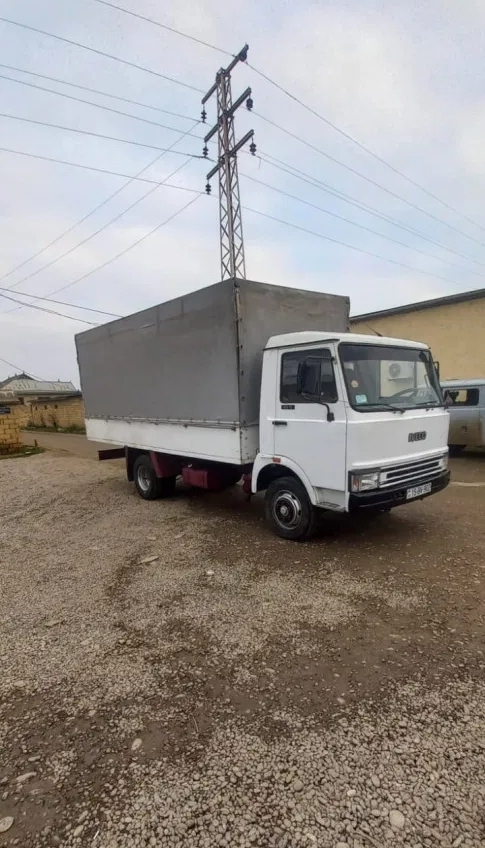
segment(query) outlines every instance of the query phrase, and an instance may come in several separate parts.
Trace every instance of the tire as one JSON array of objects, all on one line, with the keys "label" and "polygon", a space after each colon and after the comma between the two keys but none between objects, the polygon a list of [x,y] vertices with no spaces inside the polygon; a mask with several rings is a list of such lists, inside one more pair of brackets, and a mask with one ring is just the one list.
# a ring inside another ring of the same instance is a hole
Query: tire
[{"label": "tire", "polygon": [[265,498],[265,514],[267,522],[278,536],[287,540],[302,541],[310,538],[314,533],[316,515],[305,488],[297,478],[288,476],[275,479],[268,487]]},{"label": "tire", "polygon": [[465,445],[449,445],[449,453],[450,457],[456,457],[460,455],[464,451],[465,447]]},{"label": "tire", "polygon": [[151,500],[169,497],[174,494],[176,483],[176,476],[170,477],[158,478],[148,455],[140,455],[135,461],[133,471],[135,486],[139,495],[146,500]]}]

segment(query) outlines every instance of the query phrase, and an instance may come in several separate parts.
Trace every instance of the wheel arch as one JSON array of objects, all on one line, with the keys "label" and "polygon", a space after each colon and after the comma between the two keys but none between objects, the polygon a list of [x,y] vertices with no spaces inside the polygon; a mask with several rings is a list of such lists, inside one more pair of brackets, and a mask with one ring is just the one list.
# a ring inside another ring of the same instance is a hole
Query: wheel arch
[{"label": "wheel arch", "polygon": [[157,478],[162,479],[173,476],[177,476],[181,473],[182,463],[180,457],[160,453],[153,450],[125,447],[126,467],[127,478],[129,482],[134,482],[134,466],[138,457],[145,455],[149,457],[154,469]]},{"label": "wheel arch", "polygon": [[281,458],[281,462],[275,463],[272,459],[256,461],[253,474],[253,493],[265,490],[273,480],[283,477],[293,477],[299,480],[306,490],[311,503],[315,506],[317,502],[314,489],[308,478],[297,464],[286,458]]},{"label": "wheel arch", "polygon": [[136,459],[141,455],[145,454],[148,452],[143,450],[126,446],[125,449],[125,456],[126,470],[127,478],[129,482],[134,482],[134,467]]}]

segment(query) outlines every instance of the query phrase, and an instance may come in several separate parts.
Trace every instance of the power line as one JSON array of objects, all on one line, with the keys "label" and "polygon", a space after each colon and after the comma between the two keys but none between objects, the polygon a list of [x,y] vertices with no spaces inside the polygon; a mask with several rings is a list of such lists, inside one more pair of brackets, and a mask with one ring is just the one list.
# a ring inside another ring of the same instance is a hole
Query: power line
[{"label": "power line", "polygon": [[[89,87],[84,85],[78,84],[72,82],[14,66],[0,63],[0,68],[2,68],[20,73],[27,74],[34,77],[54,82],[113,99],[133,105],[155,111],[185,120],[193,121],[194,117],[185,115],[145,103],[114,94]],[[56,92],[54,93],[62,94],[62,92]]]},{"label": "power line", "polygon": [[468,222],[485,231],[485,227],[476,221],[462,213],[450,204],[436,195],[393,165],[371,149],[356,139],[337,125],[298,98],[257,68],[248,62],[248,67],[303,108],[323,122],[355,145],[360,149],[388,168],[397,175],[449,210],[461,217]]},{"label": "power line", "polygon": [[[106,135],[87,130],[49,123],[44,121],[9,114],[0,112],[0,118],[4,118],[54,129],[71,132],[101,139],[142,147],[148,149],[166,152],[171,152],[170,148],[164,148],[159,146],[141,142],[134,140],[125,139]],[[172,151],[177,154],[196,159],[205,159],[202,154],[198,155],[179,151]],[[170,127],[165,127],[165,129],[175,132],[180,132],[180,130]],[[189,132],[184,135],[190,135]]]},{"label": "power line", "polygon": [[3,294],[0,296],[19,305],[24,306],[49,314],[54,315],[76,321],[87,324],[91,326],[99,326],[99,324],[88,321],[82,318],[79,318],[72,316],[31,303],[25,303],[9,295]]},{"label": "power line", "polygon": [[[139,204],[143,200],[162,185],[170,185],[163,181],[155,182],[154,186],[147,192],[143,196],[139,198],[112,219],[99,228],[92,234],[81,241],[59,256],[24,277],[19,281],[10,287],[10,291],[63,259],[80,247],[84,245]],[[187,160],[166,178],[167,180],[187,165],[190,160]],[[71,283],[52,292],[52,295],[69,288]],[[190,190],[198,195],[201,193],[195,190]],[[7,312],[12,311],[18,310],[7,310]],[[22,304],[26,306],[31,304]],[[174,144],[181,140],[179,139]]]},{"label": "power line", "polygon": [[169,223],[175,218],[191,206],[198,198],[204,194],[203,192],[198,192],[196,197],[192,198],[190,201],[159,224],[120,252],[103,263],[66,285],[50,293],[51,294],[56,294],[79,283],[98,271],[103,269],[121,257],[129,252],[158,231],[165,225]]},{"label": "power line", "polygon": [[[20,292],[16,291],[16,295],[23,297],[31,297],[37,300],[45,301],[75,309],[86,311],[115,318],[120,318],[120,315],[102,310],[58,300],[44,296],[36,295],[32,293]],[[5,297],[5,292],[10,293],[11,289],[0,287],[0,297]],[[26,303],[22,305],[29,306],[30,304]],[[6,299],[11,299],[13,298],[6,297]],[[16,302],[21,303],[21,300]]]},{"label": "power line", "polygon": [[317,237],[324,240],[347,248],[368,256],[379,259],[404,268],[411,271],[433,277],[446,282],[458,286],[458,283],[452,279],[430,272],[415,267],[397,260],[372,252],[360,247],[339,240],[296,224],[249,207],[244,206],[245,210],[294,229]]},{"label": "power line", "polygon": [[[180,128],[172,128],[153,120],[132,114],[81,98],[29,82],[25,80],[19,80],[0,73],[0,78],[8,81],[42,91],[77,102],[95,107],[104,111],[125,117],[153,126],[163,129],[179,132]],[[200,141],[203,141],[203,137],[195,135],[192,136]]]},{"label": "power line", "polygon": [[[39,154],[34,154],[24,151],[20,151],[8,148],[0,147],[0,152],[4,152],[49,162],[59,164],[91,171],[141,182],[154,185],[159,185],[158,181],[153,179],[145,178],[113,171],[93,166],[62,160],[57,158],[44,156]],[[198,190],[183,186],[172,184],[166,184],[167,187],[198,194]]]},{"label": "power line", "polygon": [[191,90],[201,93],[204,93],[196,87],[154,70],[135,63],[81,43],[58,35],[47,31],[42,30],[27,24],[0,16],[0,21],[43,35],[90,52],[144,72]]},{"label": "power line", "polygon": [[[24,369],[19,366],[12,363],[0,357],[0,362],[1,362],[9,367],[13,368],[20,373],[27,374],[28,372]],[[30,372],[30,376],[37,380],[44,381],[44,378],[35,375]],[[0,391],[2,391],[1,389],[0,387]]]},{"label": "power line", "polygon": [[[57,263],[90,241],[134,208],[140,203],[164,184],[163,179],[143,195],[109,221],[104,224],[93,233],[89,235],[60,255],[24,277],[9,289],[13,289]],[[173,176],[186,166],[190,160],[185,161],[177,169],[167,176],[167,180]],[[65,287],[56,291],[64,290]]]},{"label": "power line", "polygon": [[461,258],[485,267],[485,263],[465,254],[429,237],[415,228],[408,225],[349,195],[324,182],[269,154],[260,152],[258,156],[262,162],[303,182],[321,190],[354,207],[409,233],[418,237],[427,242]]},{"label": "power line", "polygon": [[294,139],[338,165],[397,199],[405,203],[414,209],[476,243],[485,248],[485,243],[480,241],[449,223],[418,206],[409,201],[400,195],[387,188],[371,178],[366,176],[347,164],[336,158],[287,129],[279,125],[270,119],[253,111],[253,113],[262,120],[290,137]]},{"label": "power line", "polygon": [[233,58],[233,54],[216,46],[196,37],[190,35],[174,28],[130,10],[125,9],[106,0],[94,0],[101,4],[159,27],[173,33],[181,36],[191,41],[202,45],[227,56]]},{"label": "power line", "polygon": [[[129,178],[125,183],[107,197],[99,204],[82,217],[82,218],[38,251],[6,273],[0,279],[1,282],[18,270],[45,252],[72,231],[78,226],[83,223],[119,194],[133,182],[140,178],[142,174],[148,170],[160,160],[166,154],[163,152],[138,171],[134,176]],[[183,139],[185,134],[182,134],[179,138],[175,140],[168,150],[170,150]],[[199,122],[197,121],[189,130],[193,129]],[[10,287],[15,289],[15,286]]]},{"label": "power line", "polygon": [[[55,294],[77,284],[98,271],[101,270],[122,256],[126,254],[158,231],[165,225],[169,223],[176,217],[181,214],[195,202],[204,192],[198,192],[197,197],[192,198],[190,201],[159,224],[116,255],[90,271],[75,280],[51,293]],[[3,293],[1,296],[18,304],[44,312],[84,323],[93,326],[100,326],[98,324],[51,310],[32,303],[27,304]],[[50,296],[45,298],[49,299]]]},{"label": "power line", "polygon": [[[427,251],[406,243],[400,241],[392,237],[372,229],[364,225],[347,218],[337,213],[320,206],[263,181],[249,175],[243,174],[246,179],[265,187],[282,195],[310,207],[339,220],[405,248],[414,250],[422,255],[427,256],[442,262],[446,261],[441,257]],[[484,274],[472,269],[468,269],[454,263],[449,263],[462,270],[483,277]]]},{"label": "power line", "polygon": [[[443,200],[394,166],[378,154],[356,139],[350,134],[309,106],[259,69],[250,63],[246,61],[247,66],[254,72],[313,115],[337,132],[380,163],[436,201],[468,222],[485,231],[485,227],[462,213],[450,204]],[[153,19],[126,9],[106,0],[96,0],[94,1],[178,35],[184,38],[200,44],[227,56],[234,56],[230,53],[223,49],[175,28],[171,27]]]}]

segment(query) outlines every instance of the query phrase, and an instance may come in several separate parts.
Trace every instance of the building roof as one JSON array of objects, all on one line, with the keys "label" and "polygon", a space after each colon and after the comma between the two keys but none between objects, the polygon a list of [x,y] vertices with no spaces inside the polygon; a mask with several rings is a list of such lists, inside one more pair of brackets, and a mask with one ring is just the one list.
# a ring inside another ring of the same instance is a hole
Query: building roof
[{"label": "building roof", "polygon": [[350,317],[350,321],[354,322],[390,316],[400,314],[404,314],[425,309],[430,309],[441,306],[461,303],[478,299],[485,298],[485,288],[470,291],[433,299],[413,303],[373,312],[358,315]]},{"label": "building roof", "polygon": [[8,405],[7,406],[18,404],[21,402],[14,393],[7,390],[0,390],[0,406]]},{"label": "building roof", "polygon": [[59,403],[75,398],[82,398],[82,391],[76,390],[69,393],[56,393],[58,394],[50,393],[44,395],[36,393],[36,398],[34,402],[40,404],[46,402]]},{"label": "building roof", "polygon": [[17,380],[33,380],[33,378],[29,375],[25,373],[16,374],[8,377],[4,380],[0,382],[0,389],[5,388],[11,383]]},{"label": "building roof", "polygon": [[77,392],[72,382],[48,381],[38,381],[31,378],[26,378],[18,376],[15,378],[11,378],[8,383],[9,390],[22,395],[32,394],[37,395],[53,395]]},{"label": "building roof", "polygon": [[421,342],[393,338],[373,335],[364,335],[352,333],[342,333],[338,332],[334,333],[327,331],[303,331],[301,332],[289,333],[271,337],[267,342],[266,349],[275,348],[292,347],[314,345],[333,341],[342,342],[347,342],[353,344],[368,344],[406,347],[423,349],[427,349],[427,345]]}]

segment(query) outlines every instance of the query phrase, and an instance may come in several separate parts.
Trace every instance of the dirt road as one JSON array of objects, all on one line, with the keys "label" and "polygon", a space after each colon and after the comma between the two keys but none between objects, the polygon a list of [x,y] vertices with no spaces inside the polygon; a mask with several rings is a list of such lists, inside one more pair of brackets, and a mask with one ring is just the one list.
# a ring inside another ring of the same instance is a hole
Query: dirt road
[{"label": "dirt road", "polygon": [[109,445],[88,441],[84,435],[71,434],[65,433],[53,433],[38,431],[22,431],[22,438],[25,445],[34,445],[36,441],[39,446],[47,450],[63,451],[80,457],[96,459],[98,450],[107,449]]},{"label": "dirt road", "polygon": [[0,462],[0,832],[0,846],[118,848],[216,846],[367,848],[395,845],[482,848],[485,844],[485,555],[485,456],[453,461],[455,485],[423,504],[412,504],[376,521],[330,521],[314,542],[297,545],[268,536],[259,498],[247,503],[237,489],[219,496],[183,492],[171,501],[144,502],[129,488],[119,467],[61,453]]}]

